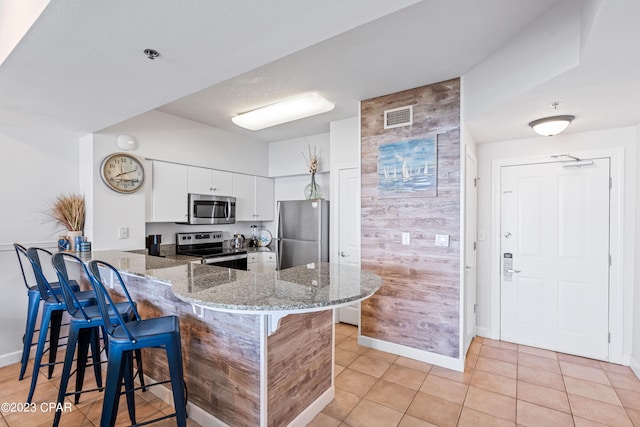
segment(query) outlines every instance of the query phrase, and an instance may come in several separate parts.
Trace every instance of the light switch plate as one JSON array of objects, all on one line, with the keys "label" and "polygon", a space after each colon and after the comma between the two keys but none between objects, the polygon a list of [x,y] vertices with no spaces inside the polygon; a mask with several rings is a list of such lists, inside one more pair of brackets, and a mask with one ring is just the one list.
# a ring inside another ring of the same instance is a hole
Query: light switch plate
[{"label": "light switch plate", "polygon": [[410,245],[410,233],[408,232],[403,232],[402,235],[402,245]]},{"label": "light switch plate", "polygon": [[119,239],[128,239],[129,237],[129,228],[127,227],[120,227],[119,230]]},{"label": "light switch plate", "polygon": [[435,237],[435,245],[438,246],[448,247],[449,246],[450,236],[448,235],[443,235],[437,234]]}]

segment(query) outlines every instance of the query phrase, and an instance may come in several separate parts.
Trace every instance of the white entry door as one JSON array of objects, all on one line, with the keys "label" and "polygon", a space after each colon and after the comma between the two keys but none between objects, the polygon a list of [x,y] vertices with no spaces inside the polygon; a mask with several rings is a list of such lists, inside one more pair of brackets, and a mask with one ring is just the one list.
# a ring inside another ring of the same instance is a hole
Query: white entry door
[{"label": "white entry door", "polygon": [[[358,168],[350,168],[346,169],[339,169],[339,186],[338,190],[339,222],[338,226],[339,242],[338,247],[340,264],[351,265],[356,267],[360,267],[360,172]],[[360,317],[359,303],[339,309],[338,318],[340,322],[358,325]]]},{"label": "white entry door", "polygon": [[609,262],[610,159],[593,159],[593,163],[577,167],[578,162],[561,162],[501,167],[501,339],[507,341],[608,361]]}]

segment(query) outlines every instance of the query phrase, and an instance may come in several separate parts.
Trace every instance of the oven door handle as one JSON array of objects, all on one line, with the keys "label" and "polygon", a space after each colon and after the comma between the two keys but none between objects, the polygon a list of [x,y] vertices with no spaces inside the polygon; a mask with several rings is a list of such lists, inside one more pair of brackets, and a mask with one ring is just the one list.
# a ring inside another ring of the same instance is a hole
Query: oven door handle
[{"label": "oven door handle", "polygon": [[239,260],[245,259],[249,258],[247,254],[237,254],[239,255],[219,256],[206,258],[206,257],[202,259],[202,264],[214,264],[223,262]]}]

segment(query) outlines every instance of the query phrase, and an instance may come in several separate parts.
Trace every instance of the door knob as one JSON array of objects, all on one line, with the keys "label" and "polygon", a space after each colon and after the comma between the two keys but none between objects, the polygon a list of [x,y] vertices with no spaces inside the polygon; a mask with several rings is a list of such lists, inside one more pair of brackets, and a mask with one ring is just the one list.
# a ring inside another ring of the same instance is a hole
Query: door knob
[{"label": "door knob", "polygon": [[522,271],[518,270],[508,269],[505,271],[508,273],[519,273]]},{"label": "door knob", "polygon": [[504,235],[505,238],[510,238],[512,234],[510,232],[506,232]]},{"label": "door knob", "polygon": [[466,271],[467,270],[471,270],[472,268],[472,266],[465,266]]},{"label": "door knob", "polygon": [[341,257],[347,257],[350,256],[343,251],[341,251],[340,254]]}]

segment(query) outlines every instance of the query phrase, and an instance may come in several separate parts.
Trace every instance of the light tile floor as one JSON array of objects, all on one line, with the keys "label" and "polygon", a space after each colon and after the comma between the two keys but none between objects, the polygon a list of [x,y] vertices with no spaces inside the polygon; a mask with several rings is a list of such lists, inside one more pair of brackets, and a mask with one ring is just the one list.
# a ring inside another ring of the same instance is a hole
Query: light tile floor
[{"label": "light tile floor", "polygon": [[313,421],[310,426],[392,427],[453,426],[538,426],[551,427],[640,426],[640,381],[627,367],[515,344],[479,338],[474,339],[469,350],[465,372],[461,373],[357,345],[357,328],[339,323],[336,329],[335,399]]},{"label": "light tile floor", "polygon": [[[62,369],[61,365],[56,367],[53,378],[47,379],[45,367],[41,371],[33,401],[33,406],[28,407],[28,411],[16,411],[27,396],[31,380],[31,364],[28,368],[27,373],[22,381],[18,381],[20,363],[0,368],[0,427],[11,426],[22,427],[51,426],[54,418],[54,410],[49,410],[48,404],[57,402],[59,383],[59,373]],[[103,397],[103,392],[92,392],[83,394],[78,405],[72,405],[73,397],[65,399],[71,406],[71,410],[63,412],[59,426],[64,427],[88,427],[99,426]],[[138,391],[136,395],[136,416],[139,423],[173,413],[173,406],[168,405],[151,393]],[[116,426],[130,425],[125,398],[123,395],[120,403]],[[92,370],[87,368],[85,382],[85,387],[90,388],[96,386]],[[152,424],[156,427],[176,426],[175,417]],[[15,404],[12,412],[2,405],[4,403]],[[196,423],[188,419],[187,427],[199,427]],[[64,352],[59,352],[58,360],[64,360]],[[69,390],[74,386],[70,383]]]},{"label": "light tile floor", "polygon": [[[336,324],[335,398],[309,426],[393,427],[450,426],[568,426],[583,427],[608,426],[640,426],[640,381],[628,367],[477,337],[470,346],[465,373],[454,371],[360,346],[357,342],[357,328],[344,324]],[[37,410],[30,413],[10,413],[0,409],[0,426],[51,426],[54,413],[42,410],[42,403],[56,402],[59,379],[57,374],[50,381],[42,372],[34,398]],[[60,426],[99,426],[103,393],[84,394],[80,403],[62,415]],[[26,397],[31,377],[18,381],[19,363],[0,368],[0,402],[19,403]],[[173,412],[172,408],[150,393],[137,393],[138,422]],[[124,400],[120,406],[117,425],[129,425]],[[175,425],[175,420],[171,419],[152,425],[164,427]],[[88,370],[86,383],[92,385],[93,377]],[[196,423],[188,420],[189,427],[197,427]]]}]

